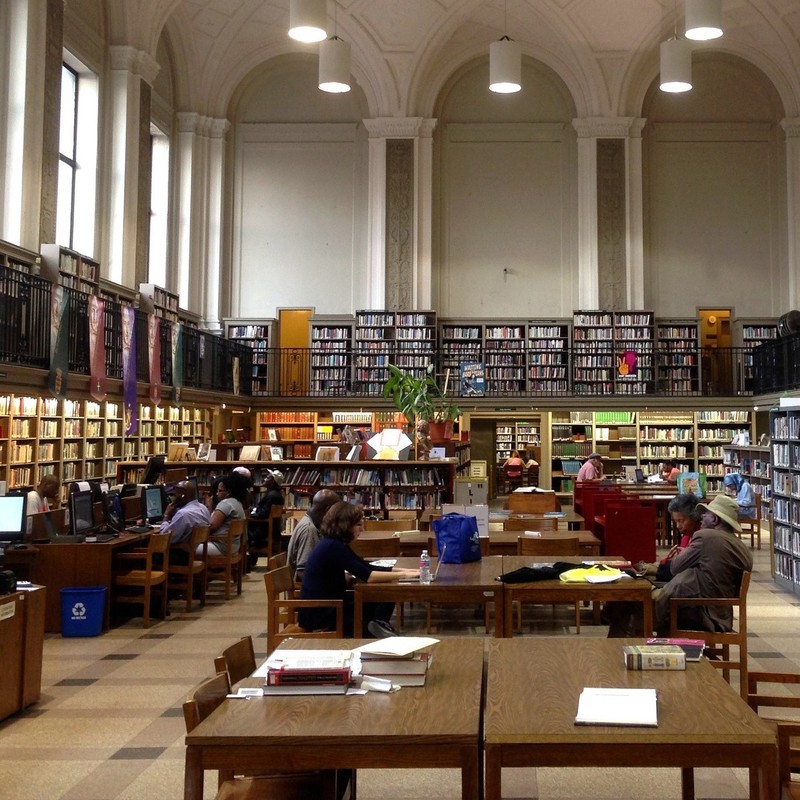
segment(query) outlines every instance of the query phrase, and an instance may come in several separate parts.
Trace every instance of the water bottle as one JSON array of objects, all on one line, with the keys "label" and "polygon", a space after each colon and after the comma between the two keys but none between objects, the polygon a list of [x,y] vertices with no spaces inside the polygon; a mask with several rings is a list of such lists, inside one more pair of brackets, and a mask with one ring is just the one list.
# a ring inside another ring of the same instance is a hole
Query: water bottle
[{"label": "water bottle", "polygon": [[419,579],[421,584],[430,584],[431,580],[430,561],[430,557],[427,550],[423,550],[420,557],[419,574]]}]

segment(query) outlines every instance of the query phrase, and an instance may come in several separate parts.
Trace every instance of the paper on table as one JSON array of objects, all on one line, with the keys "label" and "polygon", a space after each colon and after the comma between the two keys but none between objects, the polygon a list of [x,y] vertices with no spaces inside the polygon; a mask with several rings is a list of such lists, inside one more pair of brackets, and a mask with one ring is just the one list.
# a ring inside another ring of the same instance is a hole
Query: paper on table
[{"label": "paper on table", "polygon": [[253,674],[253,677],[266,677],[270,669],[337,669],[349,666],[351,655],[351,650],[298,650],[280,649],[273,652],[258,668]]},{"label": "paper on table", "polygon": [[373,566],[386,567],[394,567],[396,563],[396,559],[382,559],[378,560],[374,560],[370,562]]},{"label": "paper on table", "polygon": [[582,725],[640,726],[657,727],[657,697],[655,689],[595,688],[584,688],[580,696],[575,724]]},{"label": "paper on table", "polygon": [[383,639],[379,639],[354,649],[354,652],[359,652],[377,654],[389,656],[405,656],[423,648],[430,646],[439,642],[439,640],[431,637],[408,637],[394,636]]}]

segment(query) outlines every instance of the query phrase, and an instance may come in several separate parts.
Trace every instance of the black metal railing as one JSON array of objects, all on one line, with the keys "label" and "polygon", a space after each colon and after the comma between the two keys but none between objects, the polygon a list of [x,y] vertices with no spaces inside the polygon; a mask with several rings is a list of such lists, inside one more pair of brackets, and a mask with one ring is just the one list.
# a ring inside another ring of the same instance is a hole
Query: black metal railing
[{"label": "black metal railing", "polygon": [[756,348],[753,353],[754,387],[754,394],[765,395],[796,390],[800,388],[800,334],[795,333],[765,343]]}]

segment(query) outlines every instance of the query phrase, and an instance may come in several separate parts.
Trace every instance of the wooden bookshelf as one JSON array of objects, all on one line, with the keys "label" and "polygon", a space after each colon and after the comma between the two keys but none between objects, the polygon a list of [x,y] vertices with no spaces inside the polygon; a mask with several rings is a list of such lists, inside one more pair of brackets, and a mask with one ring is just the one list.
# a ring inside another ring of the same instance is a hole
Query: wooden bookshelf
[{"label": "wooden bookshelf", "polygon": [[57,244],[42,244],[41,249],[41,271],[42,275],[52,281],[68,288],[90,294],[98,294],[99,290],[100,264],[93,259]]},{"label": "wooden bookshelf", "polygon": [[313,317],[310,322],[310,394],[318,396],[337,396],[350,394],[352,385],[354,320],[349,316]]},{"label": "wooden bookshelf", "polygon": [[770,411],[771,500],[772,517],[771,532],[772,565],[774,582],[785,590],[800,594],[800,410],[779,408]]},{"label": "wooden bookshelf", "polygon": [[356,312],[353,378],[354,393],[380,397],[382,393],[384,384],[388,377],[388,367],[393,353],[394,337],[394,312],[365,310]]},{"label": "wooden bookshelf", "polygon": [[594,411],[594,435],[595,441],[594,450],[602,456],[605,475],[623,474],[625,467],[638,467],[638,434],[636,424],[636,411]]},{"label": "wooden bookshelf", "polygon": [[275,319],[224,319],[226,338],[240,342],[252,348],[253,352],[252,375],[252,396],[267,396],[273,394],[273,387],[275,372],[272,345],[277,323]]},{"label": "wooden bookshelf", "polygon": [[568,321],[555,320],[538,320],[529,322],[527,330],[528,391],[534,394],[550,395],[565,394],[569,391],[570,384],[569,365],[570,329]]},{"label": "wooden bookshelf", "polygon": [[0,266],[15,270],[30,275],[35,275],[40,272],[41,264],[41,258],[40,254],[27,250],[7,241],[0,240]]},{"label": "wooden bookshelf", "polygon": [[615,369],[613,316],[610,312],[598,311],[574,311],[573,316],[573,392],[577,395],[604,395],[613,393]]},{"label": "wooden bookshelf", "polygon": [[483,346],[484,324],[467,321],[462,322],[454,321],[440,322],[439,333],[440,351],[442,358],[442,365],[445,370],[450,369],[454,375],[458,375],[461,363],[483,363]]},{"label": "wooden bookshelf", "polygon": [[734,334],[736,345],[743,348],[740,358],[739,367],[739,385],[744,392],[753,392],[753,350],[762,343],[775,339],[778,335],[778,326],[774,319],[736,319],[735,323]]},{"label": "wooden bookshelf", "polygon": [[435,360],[437,341],[436,311],[398,311],[395,315],[394,344],[395,348],[392,363],[416,377],[422,377],[428,366]]},{"label": "wooden bookshelf", "polygon": [[700,390],[699,328],[697,320],[676,320],[656,320],[657,349],[656,354],[656,384],[658,388],[667,389],[671,392],[689,395],[699,394]]},{"label": "wooden bookshelf", "polygon": [[616,363],[614,393],[624,395],[644,395],[653,393],[655,384],[654,345],[655,330],[653,312],[647,311],[613,312],[613,332]]},{"label": "wooden bookshelf", "polygon": [[140,309],[158,316],[168,321],[177,323],[179,319],[179,296],[153,283],[139,283],[139,305]]},{"label": "wooden bookshelf", "polygon": [[746,434],[752,437],[751,413],[746,411],[698,411],[696,415],[696,449],[697,471],[707,474],[707,491],[711,493],[723,492],[722,479],[725,473],[723,446],[731,443],[734,436],[738,434]]},{"label": "wooden bookshelf", "polygon": [[527,378],[527,360],[526,356],[527,336],[527,323],[487,323],[485,327],[485,341],[484,346],[486,395],[518,394],[525,391]]}]

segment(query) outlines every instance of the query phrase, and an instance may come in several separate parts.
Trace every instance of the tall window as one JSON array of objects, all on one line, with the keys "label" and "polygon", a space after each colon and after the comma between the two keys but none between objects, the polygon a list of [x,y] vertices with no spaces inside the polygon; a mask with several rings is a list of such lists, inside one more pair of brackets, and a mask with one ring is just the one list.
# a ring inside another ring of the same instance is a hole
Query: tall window
[{"label": "tall window", "polygon": [[160,286],[167,286],[167,261],[170,190],[169,171],[170,142],[166,134],[151,124],[151,187],[150,210],[150,228],[148,280]]},{"label": "tall window", "polygon": [[61,100],[59,142],[59,159],[56,238],[58,243],[90,256],[94,256],[95,215],[98,133],[98,83],[96,75],[70,55],[66,54],[62,67]]}]

